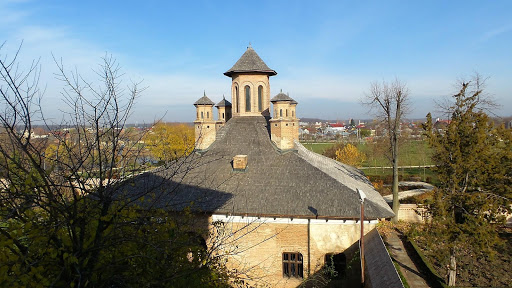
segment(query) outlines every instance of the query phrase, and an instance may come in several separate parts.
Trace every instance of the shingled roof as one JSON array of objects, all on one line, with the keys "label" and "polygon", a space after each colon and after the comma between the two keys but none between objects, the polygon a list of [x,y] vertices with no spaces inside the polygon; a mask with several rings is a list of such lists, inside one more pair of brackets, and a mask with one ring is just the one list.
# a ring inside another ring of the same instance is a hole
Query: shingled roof
[{"label": "shingled roof", "polygon": [[224,75],[231,77],[234,73],[243,73],[254,72],[265,73],[271,76],[277,75],[277,72],[273,70],[268,67],[250,45],[246,51],[235,64],[232,68],[225,72]]},{"label": "shingled roof", "polygon": [[279,101],[289,101],[294,104],[297,104],[297,102],[286,94],[282,92],[282,89],[281,92],[272,98],[272,99],[269,101],[273,103]]},{"label": "shingled roof", "polygon": [[232,104],[228,101],[226,100],[224,96],[223,95],[223,99],[220,102],[216,104],[216,107],[232,107]]},{"label": "shingled roof", "polygon": [[[359,219],[360,205],[357,189],[363,190],[367,196],[365,203],[365,215],[366,219],[387,218],[394,216],[393,212],[361,171],[310,151],[303,147],[300,143],[296,142],[297,150],[281,153],[270,140],[268,120],[262,116],[234,117],[218,132],[216,141],[203,154],[195,154],[187,160],[189,165],[181,165],[187,172],[175,176],[180,182],[166,183],[159,198],[157,208],[181,209],[191,204],[195,210],[220,214],[316,218]],[[234,155],[247,155],[248,163],[245,171],[233,171],[232,163]],[[165,178],[166,169],[156,173],[147,173],[139,177]],[[148,181],[135,181],[137,186]]]},{"label": "shingled roof", "polygon": [[206,96],[205,92],[204,91],[204,96],[197,100],[194,104],[194,106],[201,105],[215,105],[215,103],[210,99]]}]

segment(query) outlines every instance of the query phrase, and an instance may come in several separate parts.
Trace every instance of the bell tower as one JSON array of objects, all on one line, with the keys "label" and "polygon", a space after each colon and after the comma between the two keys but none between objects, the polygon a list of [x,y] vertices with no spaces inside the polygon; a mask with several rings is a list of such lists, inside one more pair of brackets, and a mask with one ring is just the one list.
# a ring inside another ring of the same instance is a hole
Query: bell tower
[{"label": "bell tower", "polygon": [[269,77],[277,74],[274,70],[270,69],[263,61],[250,45],[246,51],[235,64],[231,69],[223,74],[232,78],[232,84],[231,88],[232,98],[232,113],[233,117],[253,116],[270,116],[270,90]]},{"label": "bell tower", "polygon": [[207,148],[215,141],[216,137],[216,122],[213,115],[213,107],[215,103],[207,97],[204,92],[204,96],[197,100],[194,104],[196,108],[196,120],[194,121],[195,133],[195,148],[199,150],[203,150]]},{"label": "bell tower", "polygon": [[296,116],[296,108],[297,102],[281,91],[281,92],[271,99],[274,111],[273,117],[270,121],[271,131],[271,139],[280,150],[288,150],[295,148],[294,140],[298,140],[299,120]]}]

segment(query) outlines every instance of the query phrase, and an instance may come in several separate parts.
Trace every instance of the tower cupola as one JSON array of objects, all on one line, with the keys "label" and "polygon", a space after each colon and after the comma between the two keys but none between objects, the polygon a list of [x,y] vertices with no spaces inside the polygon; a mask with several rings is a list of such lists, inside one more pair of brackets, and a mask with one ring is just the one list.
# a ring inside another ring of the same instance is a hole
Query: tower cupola
[{"label": "tower cupola", "polygon": [[270,92],[269,77],[277,74],[277,72],[269,68],[249,44],[246,51],[235,64],[235,65],[223,74],[232,78],[232,85],[231,89],[232,97],[232,111],[233,117],[246,116],[256,116],[261,115],[266,116],[270,116]]},{"label": "tower cupola", "polygon": [[295,147],[294,141],[298,139],[299,120],[296,116],[296,106],[298,103],[287,94],[283,93],[281,89],[281,92],[271,99],[273,106],[273,110],[274,112],[273,117],[270,121],[271,131],[271,139],[279,149],[284,150],[294,149]]},{"label": "tower cupola", "polygon": [[224,123],[228,121],[231,117],[231,113],[232,105],[229,101],[226,100],[224,96],[223,95],[223,99],[220,102],[215,105],[218,109],[218,121]]},{"label": "tower cupola", "polygon": [[193,104],[196,108],[196,120],[194,121],[195,133],[195,148],[199,150],[203,150],[207,148],[215,141],[216,135],[216,122],[213,116],[213,106],[216,104],[206,96],[204,91],[204,95]]}]

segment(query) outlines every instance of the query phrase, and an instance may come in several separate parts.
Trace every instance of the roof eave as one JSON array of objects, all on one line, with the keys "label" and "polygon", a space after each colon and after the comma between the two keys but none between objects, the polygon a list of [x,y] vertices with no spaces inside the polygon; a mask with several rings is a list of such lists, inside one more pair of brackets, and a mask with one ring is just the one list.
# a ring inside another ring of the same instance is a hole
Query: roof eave
[{"label": "roof eave", "polygon": [[277,72],[273,70],[253,70],[249,71],[239,70],[230,70],[224,73],[222,73],[226,76],[230,77],[234,74],[266,74],[270,76],[274,76],[277,75]]}]

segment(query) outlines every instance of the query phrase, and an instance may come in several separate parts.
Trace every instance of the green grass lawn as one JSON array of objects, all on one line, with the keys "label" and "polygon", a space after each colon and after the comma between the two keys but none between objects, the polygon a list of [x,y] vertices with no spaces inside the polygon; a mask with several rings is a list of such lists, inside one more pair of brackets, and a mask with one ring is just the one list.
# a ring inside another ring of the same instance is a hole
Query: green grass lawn
[{"label": "green grass lawn", "polygon": [[310,150],[316,153],[321,154],[328,148],[336,144],[336,142],[328,142],[320,143],[322,142],[317,143],[307,142],[302,142],[301,144],[309,150]]},{"label": "green grass lawn", "polygon": [[[410,140],[399,146],[399,166],[418,166],[431,165],[433,164],[431,160],[432,150],[425,141]],[[368,159],[363,164],[364,167],[374,167],[391,166],[390,161],[384,156],[382,151],[374,144],[371,143],[367,144],[360,144],[357,146],[360,151],[364,152]]]},{"label": "green grass lawn", "polygon": [[[431,160],[432,150],[425,141],[410,140],[406,142],[399,147],[399,166],[421,166],[433,164]],[[391,166],[390,162],[383,154],[382,149],[375,144],[371,143],[366,144],[358,144],[357,148],[366,155],[367,159],[363,164],[363,167],[382,167]],[[301,143],[309,150],[321,154],[328,148],[338,143],[335,142],[320,142],[318,143],[306,142]]]}]

